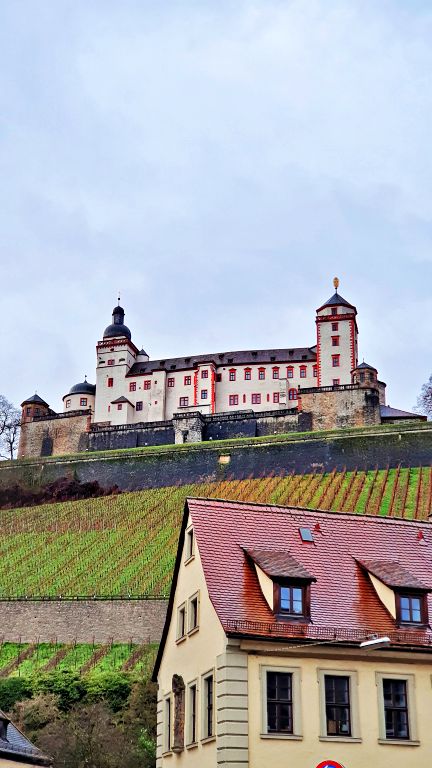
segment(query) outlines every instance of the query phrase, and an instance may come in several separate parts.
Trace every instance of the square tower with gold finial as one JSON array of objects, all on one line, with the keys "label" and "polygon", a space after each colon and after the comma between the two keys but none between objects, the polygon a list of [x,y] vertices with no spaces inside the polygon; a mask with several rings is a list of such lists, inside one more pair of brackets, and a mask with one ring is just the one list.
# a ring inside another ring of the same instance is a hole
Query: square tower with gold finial
[{"label": "square tower with gold finial", "polygon": [[333,281],[335,292],[328,301],[317,309],[316,314],[317,338],[317,359],[318,387],[352,384],[352,372],[358,362],[358,331],[356,319],[357,313],[356,307],[346,300],[338,293],[339,280],[336,276]]}]

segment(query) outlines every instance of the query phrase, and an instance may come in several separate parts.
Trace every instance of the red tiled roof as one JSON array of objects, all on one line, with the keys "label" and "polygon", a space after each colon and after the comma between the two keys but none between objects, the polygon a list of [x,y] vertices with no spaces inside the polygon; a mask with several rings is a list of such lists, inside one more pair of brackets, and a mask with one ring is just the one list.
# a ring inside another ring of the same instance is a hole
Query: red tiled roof
[{"label": "red tiled roof", "polygon": [[[337,636],[359,640],[372,631],[389,634],[397,642],[422,645],[432,643],[432,632],[428,629],[398,629],[395,622],[379,599],[365,571],[357,561],[397,561],[401,571],[423,585],[430,584],[432,560],[432,527],[430,523],[339,513],[216,500],[188,499],[187,504],[193,524],[210,598],[225,631],[244,635],[282,637],[321,637],[325,640]],[[262,549],[274,552],[279,558],[281,552],[285,552],[317,579],[311,585],[311,623],[302,625],[277,621],[262,594],[254,566],[246,553]],[[299,527],[315,528],[313,543],[301,541]],[[429,614],[432,618],[432,597],[428,595]]]},{"label": "red tiled roof", "polygon": [[[431,588],[421,581],[415,576],[407,570],[398,562],[387,560],[367,560],[363,559],[358,561],[369,572],[387,585],[393,588],[405,588],[431,591]],[[429,582],[432,580],[429,577]]]},{"label": "red tiled roof", "polygon": [[316,581],[315,577],[310,574],[289,552],[284,551],[257,549],[244,550],[254,562],[270,577],[287,578],[293,578],[311,581]]}]

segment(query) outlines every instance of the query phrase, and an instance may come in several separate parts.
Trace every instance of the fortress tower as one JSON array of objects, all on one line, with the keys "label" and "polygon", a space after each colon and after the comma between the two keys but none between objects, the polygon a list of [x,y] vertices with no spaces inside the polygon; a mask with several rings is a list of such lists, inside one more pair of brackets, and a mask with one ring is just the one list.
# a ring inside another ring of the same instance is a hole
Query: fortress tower
[{"label": "fortress tower", "polygon": [[96,393],[94,421],[99,422],[110,422],[114,425],[119,424],[127,424],[133,421],[135,413],[134,405],[125,395],[125,385],[126,377],[131,367],[136,361],[139,351],[131,339],[131,331],[124,323],[125,310],[119,305],[113,308],[112,323],[105,329],[102,340],[97,343]]},{"label": "fortress tower", "polygon": [[316,325],[317,329],[317,387],[322,387],[351,384],[352,380],[352,371],[358,366],[358,330],[356,318],[357,314],[356,307],[344,299],[338,292],[339,281],[336,277],[334,281],[335,293],[327,302],[317,309]]}]

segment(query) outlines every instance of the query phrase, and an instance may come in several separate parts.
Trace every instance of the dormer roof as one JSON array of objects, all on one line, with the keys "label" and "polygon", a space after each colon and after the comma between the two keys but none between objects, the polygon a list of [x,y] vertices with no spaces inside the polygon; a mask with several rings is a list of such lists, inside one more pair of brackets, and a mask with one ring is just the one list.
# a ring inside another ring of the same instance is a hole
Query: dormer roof
[{"label": "dormer roof", "polygon": [[311,582],[316,580],[287,550],[253,549],[244,549],[247,554],[261,569],[268,576],[275,579],[298,579]]},{"label": "dormer roof", "polygon": [[432,591],[432,588],[428,586],[416,576],[413,574],[397,561],[391,560],[372,560],[364,559],[358,561],[368,572],[375,576],[386,585],[394,589],[410,589],[422,591]]}]

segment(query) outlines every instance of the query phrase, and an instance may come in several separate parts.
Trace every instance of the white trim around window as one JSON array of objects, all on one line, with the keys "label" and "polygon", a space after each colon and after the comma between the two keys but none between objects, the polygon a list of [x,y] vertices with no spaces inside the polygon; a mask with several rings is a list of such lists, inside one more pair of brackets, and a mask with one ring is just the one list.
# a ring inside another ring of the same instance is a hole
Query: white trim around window
[{"label": "white trim around window", "polygon": [[197,746],[198,742],[199,724],[199,693],[198,679],[195,679],[187,684],[186,703],[185,731],[186,739],[186,747],[191,748]]},{"label": "white trim around window", "polygon": [[[215,713],[215,693],[216,681],[214,668],[201,675],[201,741],[205,743],[215,739],[216,738]],[[211,693],[211,713],[209,719],[208,704],[208,685],[211,683],[212,688]]]},{"label": "white trim around window", "polygon": [[195,553],[195,541],[194,530],[192,524],[186,529],[185,536],[185,561],[184,559],[185,564],[189,563],[194,557]]},{"label": "white trim around window", "polygon": [[[415,692],[415,674],[398,674],[390,672],[375,672],[378,700],[378,714],[379,734],[378,743],[382,745],[413,746],[419,746],[420,742],[418,736],[417,715]],[[406,682],[407,696],[408,719],[409,739],[395,739],[386,737],[385,711],[384,704],[383,680],[401,680]]]},{"label": "white trim around window", "polygon": [[[343,742],[361,742],[360,731],[359,706],[358,697],[358,673],[353,670],[338,670],[331,668],[317,668],[317,675],[319,687],[320,719],[320,733],[319,737],[320,741]],[[328,735],[327,730],[326,699],[325,692],[325,676],[342,677],[347,677],[349,680],[349,698],[350,720],[351,736],[341,735]]]},{"label": "white trim around window", "polygon": [[187,609],[186,602],[184,602],[178,606],[177,611],[176,643],[185,639],[187,635]]},{"label": "white trim around window", "polygon": [[[260,665],[261,695],[261,738],[272,739],[278,739],[299,740],[303,739],[302,728],[301,691],[301,667],[279,666],[272,666]],[[292,707],[293,733],[268,733],[267,705],[267,672],[286,673],[292,675]]]},{"label": "white trim around window", "polygon": [[171,693],[163,697],[163,754],[171,754],[172,746],[173,722],[173,698]]},{"label": "white trim around window", "polygon": [[190,596],[188,600],[187,610],[188,626],[187,630],[189,635],[196,632],[199,628],[200,608],[200,604],[199,591]]}]

